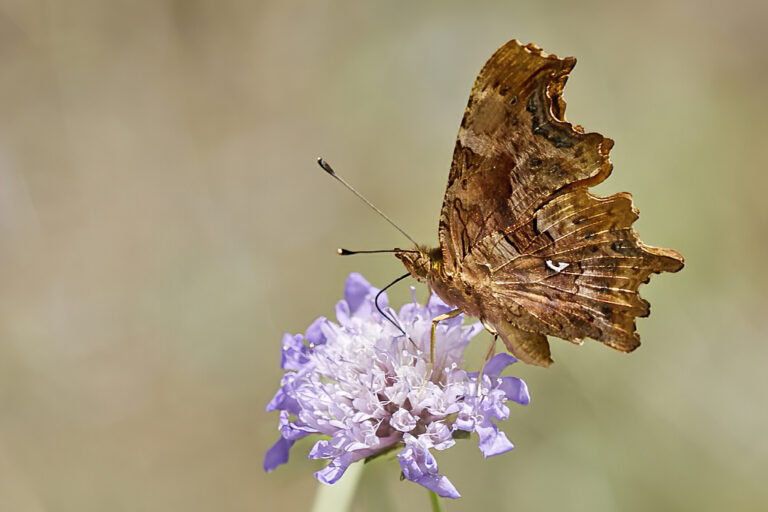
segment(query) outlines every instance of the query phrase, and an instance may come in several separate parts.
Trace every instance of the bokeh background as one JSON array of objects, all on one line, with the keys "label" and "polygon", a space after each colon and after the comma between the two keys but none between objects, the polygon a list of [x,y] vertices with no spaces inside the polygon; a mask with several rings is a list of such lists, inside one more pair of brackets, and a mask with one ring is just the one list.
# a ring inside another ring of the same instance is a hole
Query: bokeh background
[{"label": "bokeh background", "polygon": [[[401,236],[320,171],[313,160],[320,154],[420,241],[436,244],[436,226],[456,132],[474,76],[495,49],[512,37],[579,60],[566,89],[569,120],[616,139],[613,175],[598,192],[631,191],[642,214],[636,226],[646,243],[679,249],[688,262],[680,274],[658,276],[642,290],[655,312],[638,322],[644,346],[627,357],[590,341],[581,348],[554,340],[555,365],[547,370],[518,366],[513,371],[528,381],[534,402],[514,409],[504,428],[518,447],[511,453],[484,461],[472,441],[439,454],[440,467],[464,494],[448,510],[765,510],[768,505],[768,377],[768,242],[766,102],[768,3],[761,1],[417,1],[1,0],[0,5],[0,511],[196,511],[307,510],[318,485],[311,475],[319,463],[305,460],[309,442],[296,446],[291,463],[268,475],[261,471],[263,453],[277,437],[277,415],[263,410],[279,384],[279,347],[283,331],[300,332],[318,315],[331,315],[349,271],[359,271],[380,287],[404,271],[390,255],[338,258],[335,248],[387,248],[404,244]],[[371,464],[355,500],[355,511],[424,510],[429,502],[420,486],[399,482],[396,464]],[[407,299],[409,286],[400,284],[391,296],[396,303]],[[487,333],[468,355],[478,363]]]}]

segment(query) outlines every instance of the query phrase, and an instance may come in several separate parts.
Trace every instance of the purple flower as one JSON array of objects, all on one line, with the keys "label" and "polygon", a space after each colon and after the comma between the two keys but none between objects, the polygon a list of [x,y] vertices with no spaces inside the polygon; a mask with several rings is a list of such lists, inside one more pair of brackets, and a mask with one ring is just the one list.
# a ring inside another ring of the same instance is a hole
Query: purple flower
[{"label": "purple flower", "polygon": [[434,365],[429,361],[431,319],[450,310],[435,294],[424,307],[414,299],[397,313],[387,307],[386,297],[382,296],[380,303],[408,335],[404,335],[376,310],[373,300],[377,292],[361,275],[354,273],[347,278],[345,297],[336,307],[337,324],[321,317],[310,326],[305,335],[284,335],[281,365],[285,371],[280,388],[266,410],[279,410],[281,438],[266,453],[263,469],[270,471],[288,461],[289,451],[295,441],[310,434],[320,434],[327,437],[316,442],[308,457],[328,459],[329,464],[314,475],[322,482],[332,484],[341,477],[350,464],[392,449],[401,448],[397,455],[404,476],[444,497],[459,498],[459,493],[448,479],[438,473],[438,465],[431,451],[450,448],[458,431],[477,432],[481,452],[487,457],[510,451],[514,446],[494,423],[508,417],[507,399],[525,405],[530,401],[526,384],[515,377],[500,377],[501,371],[517,360],[507,353],[496,355],[487,364],[478,389],[478,374],[462,370],[464,347],[483,329],[479,323],[463,327],[461,316],[439,323],[436,332]]}]

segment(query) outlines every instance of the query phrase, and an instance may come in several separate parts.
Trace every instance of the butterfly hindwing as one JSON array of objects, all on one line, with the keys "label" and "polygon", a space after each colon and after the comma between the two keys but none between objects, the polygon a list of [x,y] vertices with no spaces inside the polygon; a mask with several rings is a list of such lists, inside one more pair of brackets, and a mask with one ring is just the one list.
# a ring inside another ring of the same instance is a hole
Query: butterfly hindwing
[{"label": "butterfly hindwing", "polygon": [[[520,328],[577,342],[587,337],[598,340],[618,350],[629,352],[640,344],[635,328],[635,318],[649,315],[649,304],[637,294],[639,285],[647,281],[652,273],[678,271],[682,266],[682,258],[676,251],[645,246],[631,226],[638,216],[628,194],[618,194],[605,198],[596,197],[581,187],[558,195],[537,211],[528,229],[534,236],[514,236],[514,230],[497,232],[482,239],[465,261],[466,269],[486,268],[488,292],[495,300],[484,312],[490,323],[512,321]],[[512,314],[516,309],[525,313]]]}]

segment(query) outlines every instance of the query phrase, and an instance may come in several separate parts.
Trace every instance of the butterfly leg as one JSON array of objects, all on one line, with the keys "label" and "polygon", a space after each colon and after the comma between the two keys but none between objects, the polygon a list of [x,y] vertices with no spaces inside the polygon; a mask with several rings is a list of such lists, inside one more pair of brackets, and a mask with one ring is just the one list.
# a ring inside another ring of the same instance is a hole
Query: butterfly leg
[{"label": "butterfly leg", "polygon": [[461,314],[461,310],[457,308],[444,314],[439,315],[432,320],[431,334],[430,341],[430,362],[434,363],[435,342],[436,330],[437,323],[441,321],[456,317]]},{"label": "butterfly leg", "polygon": [[484,373],[485,366],[495,354],[495,349],[498,338],[498,334],[494,334],[493,338],[481,367],[478,373],[477,382],[477,395],[480,396],[481,394],[482,381]]}]

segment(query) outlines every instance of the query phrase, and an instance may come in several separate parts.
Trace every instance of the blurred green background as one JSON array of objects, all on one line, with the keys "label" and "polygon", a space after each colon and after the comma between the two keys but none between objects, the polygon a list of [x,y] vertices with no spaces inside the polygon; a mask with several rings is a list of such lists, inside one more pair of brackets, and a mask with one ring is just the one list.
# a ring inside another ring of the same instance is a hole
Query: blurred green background
[{"label": "blurred green background", "polygon": [[[319,154],[420,241],[435,245],[438,215],[458,125],[472,82],[485,60],[509,38],[536,43],[549,52],[580,59],[565,91],[569,120],[615,139],[613,175],[597,192],[631,191],[642,214],[636,226],[646,243],[678,249],[688,262],[680,274],[659,276],[641,290],[655,312],[638,323],[644,345],[628,357],[590,341],[579,347],[553,340],[555,365],[547,370],[518,366],[512,372],[528,380],[533,400],[529,407],[514,407],[504,429],[518,447],[511,453],[484,461],[472,440],[438,455],[440,466],[464,495],[447,510],[765,510],[768,505],[768,399],[768,331],[766,98],[768,2],[754,1],[421,2],[178,0],[1,0],[0,13],[0,511],[195,511],[306,510],[313,500],[317,462],[305,460],[309,442],[296,446],[291,463],[268,475],[261,471],[263,453],[277,438],[277,414],[263,411],[279,383],[279,347],[283,331],[300,332],[318,315],[331,315],[349,271],[359,271],[380,287],[404,271],[390,255],[339,259],[335,247],[386,248],[404,244],[401,236],[320,171],[313,161]],[[415,484],[399,482],[396,464],[371,464],[354,503],[357,511],[425,510],[428,495]],[[488,335],[483,333],[468,355],[476,365]],[[405,301],[409,286],[399,285],[392,300]]]}]

